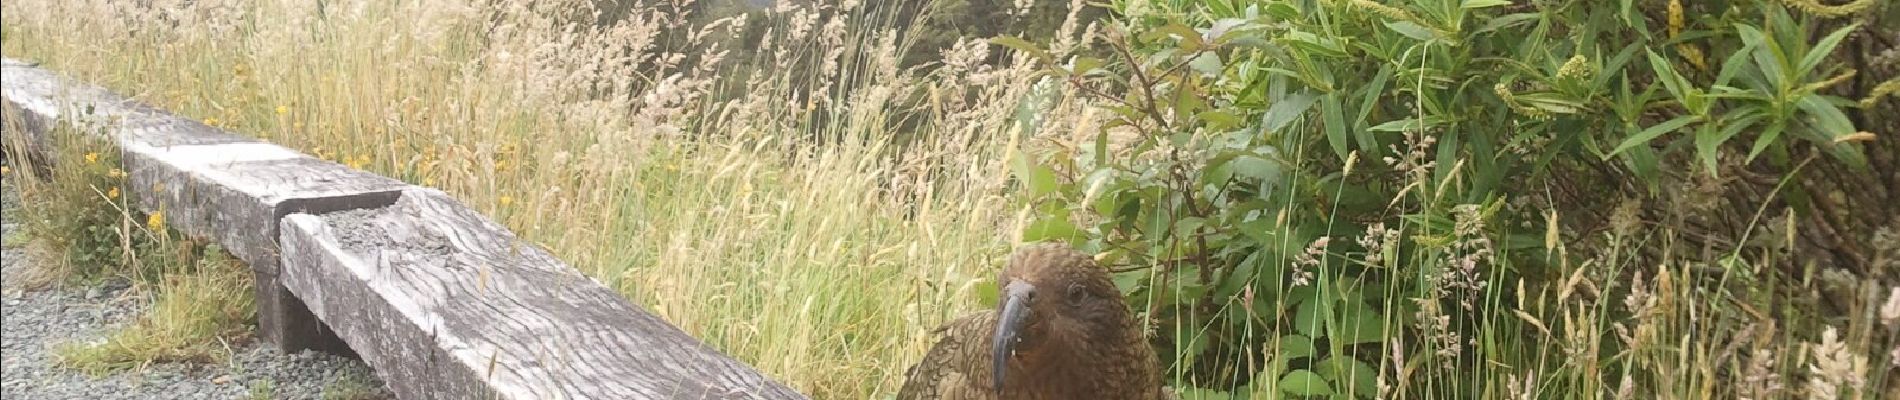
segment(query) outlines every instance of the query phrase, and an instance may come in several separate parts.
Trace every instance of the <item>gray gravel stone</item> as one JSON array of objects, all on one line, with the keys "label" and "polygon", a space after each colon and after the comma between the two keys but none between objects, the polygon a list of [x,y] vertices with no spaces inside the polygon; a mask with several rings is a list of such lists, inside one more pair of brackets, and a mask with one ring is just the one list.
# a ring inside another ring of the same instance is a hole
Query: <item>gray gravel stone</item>
[{"label": "gray gravel stone", "polygon": [[[233,347],[227,361],[216,365],[177,363],[157,364],[130,371],[94,376],[56,366],[52,348],[64,343],[99,343],[116,328],[136,319],[151,299],[132,293],[125,282],[107,282],[87,287],[58,287],[41,290],[25,290],[15,287],[13,277],[35,265],[31,255],[18,248],[6,248],[0,256],[0,291],[4,291],[5,305],[0,310],[0,399],[75,399],[98,400],[135,399],[377,399],[390,398],[380,381],[361,362],[318,353],[281,354],[256,340]],[[13,223],[19,203],[10,182],[0,183],[0,236],[17,234],[18,224]]]}]

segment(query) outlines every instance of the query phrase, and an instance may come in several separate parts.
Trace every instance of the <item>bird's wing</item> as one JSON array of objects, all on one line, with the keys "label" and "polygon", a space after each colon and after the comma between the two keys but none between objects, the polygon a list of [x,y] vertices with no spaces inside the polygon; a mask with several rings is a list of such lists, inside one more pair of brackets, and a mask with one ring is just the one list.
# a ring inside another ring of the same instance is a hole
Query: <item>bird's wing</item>
[{"label": "bird's wing", "polygon": [[897,396],[897,400],[972,400],[993,399],[995,394],[987,382],[990,376],[990,338],[996,323],[995,312],[983,311],[961,317],[938,328],[935,332],[940,338],[920,362],[909,369],[906,381]]}]

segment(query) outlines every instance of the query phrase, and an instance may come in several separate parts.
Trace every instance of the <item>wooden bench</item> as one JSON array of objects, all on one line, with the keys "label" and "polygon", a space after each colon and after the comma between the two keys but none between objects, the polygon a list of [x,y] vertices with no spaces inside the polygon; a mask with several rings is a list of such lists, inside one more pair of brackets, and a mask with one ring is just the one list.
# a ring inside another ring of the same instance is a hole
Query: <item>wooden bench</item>
[{"label": "wooden bench", "polygon": [[257,281],[260,335],[288,352],[316,349],[356,355],[374,368],[400,399],[800,399],[805,397],[702,343],[440,191],[409,185],[178,117],[91,85],[70,82],[33,65],[7,60],[0,73],[6,131],[31,151],[43,152],[55,125],[68,124],[113,138],[122,150],[129,178],[127,190],[142,211],[165,213],[169,227],[220,244],[253,268]]}]

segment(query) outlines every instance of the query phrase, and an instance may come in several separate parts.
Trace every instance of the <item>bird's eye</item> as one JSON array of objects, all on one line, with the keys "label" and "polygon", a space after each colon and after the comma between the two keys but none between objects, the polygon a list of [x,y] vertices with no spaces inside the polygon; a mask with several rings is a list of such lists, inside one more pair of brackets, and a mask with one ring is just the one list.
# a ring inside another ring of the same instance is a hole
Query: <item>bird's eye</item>
[{"label": "bird's eye", "polygon": [[1081,284],[1072,284],[1067,287],[1067,296],[1069,301],[1075,302],[1079,302],[1085,299],[1089,295]]}]

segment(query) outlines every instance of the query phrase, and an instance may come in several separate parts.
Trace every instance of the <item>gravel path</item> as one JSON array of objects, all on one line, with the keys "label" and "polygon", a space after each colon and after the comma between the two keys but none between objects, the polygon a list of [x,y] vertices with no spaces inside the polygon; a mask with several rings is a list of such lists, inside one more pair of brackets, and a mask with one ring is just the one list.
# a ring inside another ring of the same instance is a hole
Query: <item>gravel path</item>
[{"label": "gravel path", "polygon": [[[16,288],[17,276],[35,265],[34,255],[17,248],[6,248],[0,258],[0,334],[0,398],[10,399],[389,399],[369,369],[359,362],[312,352],[283,356],[257,340],[234,348],[227,362],[220,364],[158,364],[141,369],[96,377],[54,365],[53,347],[63,343],[101,340],[116,327],[135,319],[150,299],[128,290],[126,282],[108,282],[94,287],[61,287],[35,291]],[[0,191],[0,236],[8,236],[7,244],[16,244],[17,199],[9,182]]]}]

